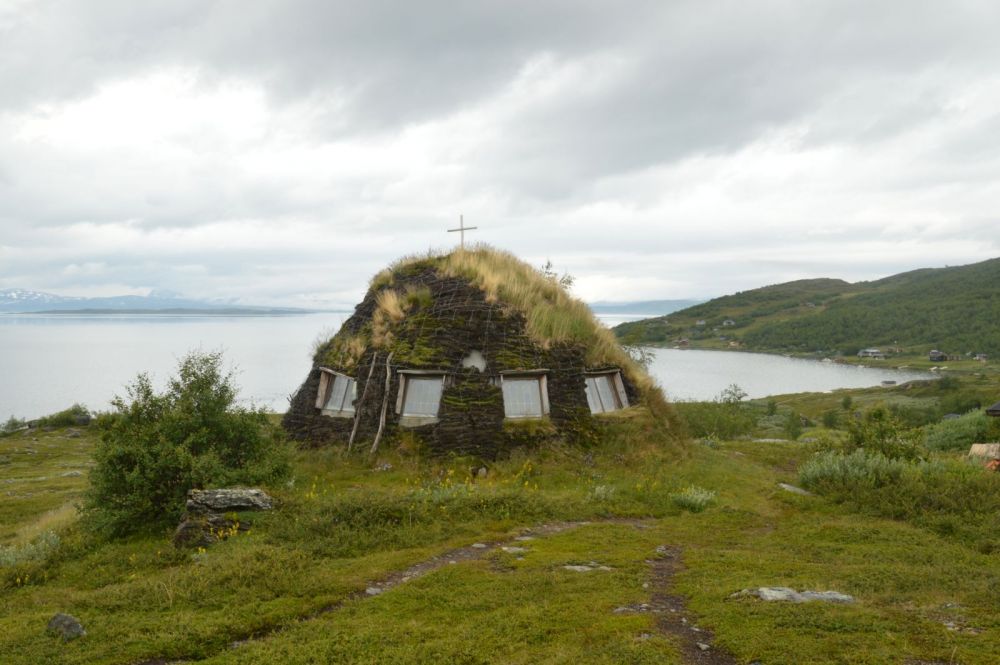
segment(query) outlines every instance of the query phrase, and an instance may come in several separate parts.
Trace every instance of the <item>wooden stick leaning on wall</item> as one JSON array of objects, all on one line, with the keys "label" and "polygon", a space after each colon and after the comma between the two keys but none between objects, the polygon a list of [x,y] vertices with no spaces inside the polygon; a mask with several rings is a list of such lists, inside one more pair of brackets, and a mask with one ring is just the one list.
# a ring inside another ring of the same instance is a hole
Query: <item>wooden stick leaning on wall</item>
[{"label": "wooden stick leaning on wall", "polygon": [[369,455],[374,455],[377,451],[382,434],[385,426],[389,395],[391,384],[391,360],[394,353],[390,352],[387,357],[386,362],[386,375],[384,393],[378,429],[371,449]]},{"label": "wooden stick leaning on wall", "polygon": [[378,352],[376,351],[373,356],[367,379],[360,399],[359,399],[355,408],[355,415],[354,422],[347,449],[347,452],[350,453],[358,431],[364,400],[368,393],[372,377],[378,357]]}]

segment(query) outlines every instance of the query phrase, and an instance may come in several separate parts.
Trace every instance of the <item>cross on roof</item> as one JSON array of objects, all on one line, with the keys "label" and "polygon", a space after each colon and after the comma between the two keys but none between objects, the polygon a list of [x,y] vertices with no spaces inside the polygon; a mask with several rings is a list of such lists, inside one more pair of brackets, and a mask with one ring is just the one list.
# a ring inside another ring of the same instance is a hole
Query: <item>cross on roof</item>
[{"label": "cross on roof", "polygon": [[464,227],[464,215],[460,215],[460,224],[459,228],[453,229],[449,229],[448,232],[460,232],[460,249],[464,251],[464,235],[465,231],[470,230],[476,230],[478,227]]}]

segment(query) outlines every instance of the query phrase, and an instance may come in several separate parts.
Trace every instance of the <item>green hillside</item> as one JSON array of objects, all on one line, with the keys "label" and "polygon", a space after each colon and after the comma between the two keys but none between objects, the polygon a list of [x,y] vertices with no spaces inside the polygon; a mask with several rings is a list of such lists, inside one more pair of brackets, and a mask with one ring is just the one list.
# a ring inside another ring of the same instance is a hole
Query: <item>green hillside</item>
[{"label": "green hillside", "polygon": [[860,348],[898,346],[906,352],[924,353],[934,347],[951,354],[1000,353],[1000,259],[994,259],[966,266],[916,270],[869,282],[850,283],[832,279],[800,280],[727,295],[667,316],[623,324],[615,328],[615,334],[628,343],[674,345],[686,338],[691,346],[702,348],[740,347],[747,350],[854,355]]}]

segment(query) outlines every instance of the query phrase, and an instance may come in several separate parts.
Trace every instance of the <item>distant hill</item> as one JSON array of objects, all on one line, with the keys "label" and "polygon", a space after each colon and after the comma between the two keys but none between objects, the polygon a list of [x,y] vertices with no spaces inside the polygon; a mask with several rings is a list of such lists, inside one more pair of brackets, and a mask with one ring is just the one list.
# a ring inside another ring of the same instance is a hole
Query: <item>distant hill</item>
[{"label": "distant hill", "polygon": [[680,339],[688,339],[693,347],[718,348],[738,344],[745,350],[852,355],[864,347],[898,345],[907,351],[924,352],[934,347],[948,353],[963,354],[968,352],[1000,354],[1000,258],[964,266],[916,270],[874,281],[853,283],[832,279],[801,280],[750,290],[719,298],[664,316],[622,324],[613,329],[620,338],[631,343],[673,345]]},{"label": "distant hill", "polygon": [[597,314],[664,315],[699,304],[701,300],[681,299],[673,300],[656,300],[627,302],[607,301],[600,301],[589,304],[592,311]]},{"label": "distant hill", "polygon": [[291,308],[258,307],[183,298],[170,294],[161,294],[154,292],[147,296],[133,296],[135,295],[90,298],[61,296],[49,293],[22,289],[0,290],[0,313],[42,313],[83,312],[92,314],[105,313],[137,313],[146,312],[223,314],[256,313],[302,313],[310,310]]}]

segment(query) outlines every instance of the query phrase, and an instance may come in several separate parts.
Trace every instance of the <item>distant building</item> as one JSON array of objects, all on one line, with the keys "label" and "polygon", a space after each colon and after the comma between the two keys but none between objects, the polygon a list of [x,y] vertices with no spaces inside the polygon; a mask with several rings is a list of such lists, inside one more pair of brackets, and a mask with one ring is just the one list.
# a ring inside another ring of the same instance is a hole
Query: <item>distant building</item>
[{"label": "distant building", "polygon": [[985,411],[988,415],[996,417],[1000,417],[1000,402],[998,402],[990,407]]},{"label": "distant building", "polygon": [[723,327],[731,327],[736,325],[735,321],[731,319],[727,319],[722,322]]},{"label": "distant building", "polygon": [[985,362],[988,360],[988,355],[984,353],[979,353],[974,355],[974,360]]},{"label": "distant building", "polygon": [[867,348],[859,351],[856,355],[860,358],[864,358],[885,359],[887,355],[878,348]]},{"label": "distant building", "polygon": [[942,362],[948,360],[948,354],[938,350],[931,350],[928,355],[929,361],[934,362]]},{"label": "distant building", "polygon": [[706,320],[697,320],[695,323],[696,326],[701,327],[705,326],[706,324]]}]

